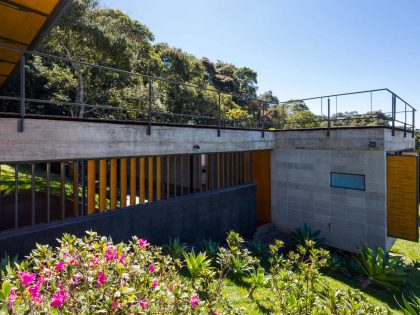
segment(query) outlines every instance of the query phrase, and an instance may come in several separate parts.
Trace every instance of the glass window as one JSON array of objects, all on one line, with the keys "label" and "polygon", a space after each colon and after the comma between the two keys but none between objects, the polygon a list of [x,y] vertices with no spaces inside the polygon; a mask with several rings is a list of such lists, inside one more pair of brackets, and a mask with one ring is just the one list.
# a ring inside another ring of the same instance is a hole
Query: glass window
[{"label": "glass window", "polygon": [[357,190],[365,191],[365,176],[366,175],[341,173],[331,172],[330,175],[330,186],[335,188],[339,188]]}]

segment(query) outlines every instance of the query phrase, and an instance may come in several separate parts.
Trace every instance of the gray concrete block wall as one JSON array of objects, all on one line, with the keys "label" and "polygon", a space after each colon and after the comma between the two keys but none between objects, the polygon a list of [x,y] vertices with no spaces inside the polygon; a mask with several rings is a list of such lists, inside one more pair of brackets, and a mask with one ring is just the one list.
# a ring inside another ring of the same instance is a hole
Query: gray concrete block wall
[{"label": "gray concrete block wall", "polygon": [[12,256],[18,253],[20,257],[27,254],[34,247],[36,243],[57,245],[56,239],[64,233],[69,233],[81,236],[88,230],[93,230],[102,235],[111,236],[114,241],[128,241],[134,235],[144,238],[155,244],[161,244],[171,238],[179,237],[183,241],[190,243],[206,238],[210,238],[219,242],[224,241],[229,231],[233,229],[247,238],[252,237],[256,227],[256,185],[242,185],[221,190],[197,194],[148,204],[110,211],[64,221],[24,228],[14,232],[0,233],[0,253],[7,253]]},{"label": "gray concrete block wall", "polygon": [[[280,132],[276,135],[276,146],[272,154],[272,221],[282,231],[289,232],[306,223],[314,229],[320,229],[330,245],[339,248],[350,251],[356,251],[358,246],[366,243],[370,246],[378,245],[388,249],[392,246],[394,240],[386,236],[386,149],[392,148],[409,149],[414,147],[414,142],[407,139],[401,140],[401,133],[397,130],[397,136],[390,139],[388,130],[383,128],[373,129],[336,129],[331,131],[331,136],[327,138],[325,130],[290,131]],[[364,174],[366,182],[366,191],[360,191],[336,188],[330,187],[330,172],[339,172],[355,174]],[[369,148],[368,144],[373,141],[377,144],[375,148]]]}]

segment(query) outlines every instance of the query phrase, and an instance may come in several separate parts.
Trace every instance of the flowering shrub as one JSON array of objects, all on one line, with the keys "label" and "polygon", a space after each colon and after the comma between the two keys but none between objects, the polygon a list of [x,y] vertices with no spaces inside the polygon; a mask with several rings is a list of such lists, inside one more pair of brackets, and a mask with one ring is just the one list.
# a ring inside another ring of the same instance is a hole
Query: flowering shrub
[{"label": "flowering shrub", "polygon": [[244,245],[244,241],[240,235],[231,231],[227,238],[225,247],[220,247],[214,257],[210,257],[206,252],[183,254],[184,259],[162,254],[161,248],[151,245],[145,240],[134,237],[131,242],[115,244],[105,237],[100,237],[94,232],[88,232],[84,239],[65,234],[60,241],[60,246],[54,249],[49,246],[37,245],[27,259],[6,268],[0,293],[0,312],[5,311],[11,314],[206,314],[214,315],[225,314],[247,314],[246,310],[235,308],[223,295],[227,277],[248,276],[251,280],[251,286],[247,297],[254,299],[254,292],[263,286],[269,286],[271,294],[261,301],[268,312],[278,314],[384,314],[384,310],[370,304],[361,293],[353,291],[335,291],[322,285],[320,278],[320,269],[328,263],[328,251],[316,248],[311,240],[304,245],[299,245],[296,250],[285,257],[279,252],[284,243],[277,241],[270,246],[269,271],[267,275],[259,262]]},{"label": "flowering shrub", "polygon": [[89,232],[84,239],[65,234],[61,240],[61,246],[54,250],[49,246],[37,245],[28,258],[12,268],[7,267],[7,275],[4,280],[2,293],[7,310],[14,315],[28,312],[42,314],[86,314],[90,313],[121,314],[133,313],[138,314],[188,314],[204,314],[215,313],[197,293],[199,288],[193,286],[189,280],[179,275],[180,263],[161,253],[161,249],[151,245],[145,240],[135,238],[128,244],[115,244],[93,232]]}]

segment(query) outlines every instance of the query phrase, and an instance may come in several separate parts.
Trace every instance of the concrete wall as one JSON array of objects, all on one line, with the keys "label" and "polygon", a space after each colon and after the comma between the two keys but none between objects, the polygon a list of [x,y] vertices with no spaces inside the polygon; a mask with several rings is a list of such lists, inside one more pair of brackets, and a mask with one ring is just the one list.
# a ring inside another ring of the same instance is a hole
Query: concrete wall
[{"label": "concrete wall", "polygon": [[[120,124],[58,120],[36,119],[25,119],[25,129],[23,133],[18,133],[16,128],[18,119],[10,118],[0,118],[0,161],[32,161],[86,159],[120,157],[147,155],[181,154],[194,153],[227,152],[272,149],[274,145],[274,134],[267,131],[263,139],[260,131],[254,131],[223,129],[221,133],[221,137],[217,137],[217,130],[213,128],[205,128],[158,126],[152,126],[152,132],[149,137],[146,133],[146,126],[133,124]],[[199,145],[201,149],[193,149],[193,145]]]},{"label": "concrete wall", "polygon": [[[369,128],[365,129],[339,129],[331,130],[331,136],[327,138],[325,130],[286,131],[276,133],[276,146],[272,154],[272,221],[282,231],[289,232],[305,223],[314,229],[320,229],[330,245],[336,247],[354,252],[361,244],[367,243],[371,246],[378,245],[389,249],[393,243],[393,239],[386,237],[386,151],[391,149],[396,150],[410,149],[414,148],[414,140],[409,136],[404,139],[402,131],[396,131],[396,136],[392,138],[390,130],[382,128]],[[358,174],[364,174],[366,179],[366,191],[360,191],[336,188],[330,187],[330,172],[340,172]],[[368,147],[371,142],[375,142],[376,147]]]},{"label": "concrete wall", "polygon": [[85,231],[92,229],[102,235],[111,236],[114,241],[127,241],[134,235],[147,239],[153,243],[158,244],[166,241],[171,237],[179,237],[183,241],[191,243],[204,238],[210,238],[216,241],[223,241],[230,230],[235,230],[247,238],[251,237],[255,229],[256,223],[256,185],[243,185],[212,192],[198,194],[187,197],[181,197],[171,200],[152,203],[141,206],[131,207],[68,220],[46,225],[40,225],[10,233],[0,233],[0,253],[7,253],[12,256],[17,253],[21,256],[27,254],[36,243],[57,245],[55,239],[61,236],[64,232],[82,236]]}]

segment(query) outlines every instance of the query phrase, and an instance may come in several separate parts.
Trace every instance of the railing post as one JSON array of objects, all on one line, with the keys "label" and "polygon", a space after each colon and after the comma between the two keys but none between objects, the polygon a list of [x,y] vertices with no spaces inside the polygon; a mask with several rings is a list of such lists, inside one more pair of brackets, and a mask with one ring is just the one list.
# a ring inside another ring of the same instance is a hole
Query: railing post
[{"label": "railing post", "polygon": [[218,94],[218,123],[217,136],[220,137],[221,135],[221,95],[219,91]]},{"label": "railing post", "polygon": [[416,111],[413,107],[412,111],[413,109],[412,120],[412,138],[416,137],[415,136],[415,111]]},{"label": "railing post", "polygon": [[404,125],[404,138],[406,137],[406,133],[407,119],[407,103],[405,103],[404,112],[405,116]]},{"label": "railing post", "polygon": [[396,111],[396,96],[393,92],[392,97],[392,136],[395,136],[395,127]]},{"label": "railing post", "polygon": [[327,135],[329,138],[330,134],[331,123],[330,114],[330,98],[328,98],[328,124]]},{"label": "railing post", "polygon": [[20,59],[20,120],[18,123],[18,132],[23,132],[24,130],[25,107],[25,100],[26,96],[25,85],[25,56],[23,52]]},{"label": "railing post", "polygon": [[264,104],[265,103],[261,102],[261,119],[262,133],[261,135],[263,139],[265,136],[265,128],[264,113]]},{"label": "railing post", "polygon": [[148,120],[147,135],[151,135],[152,117],[152,80],[153,79],[149,78],[148,87]]}]

